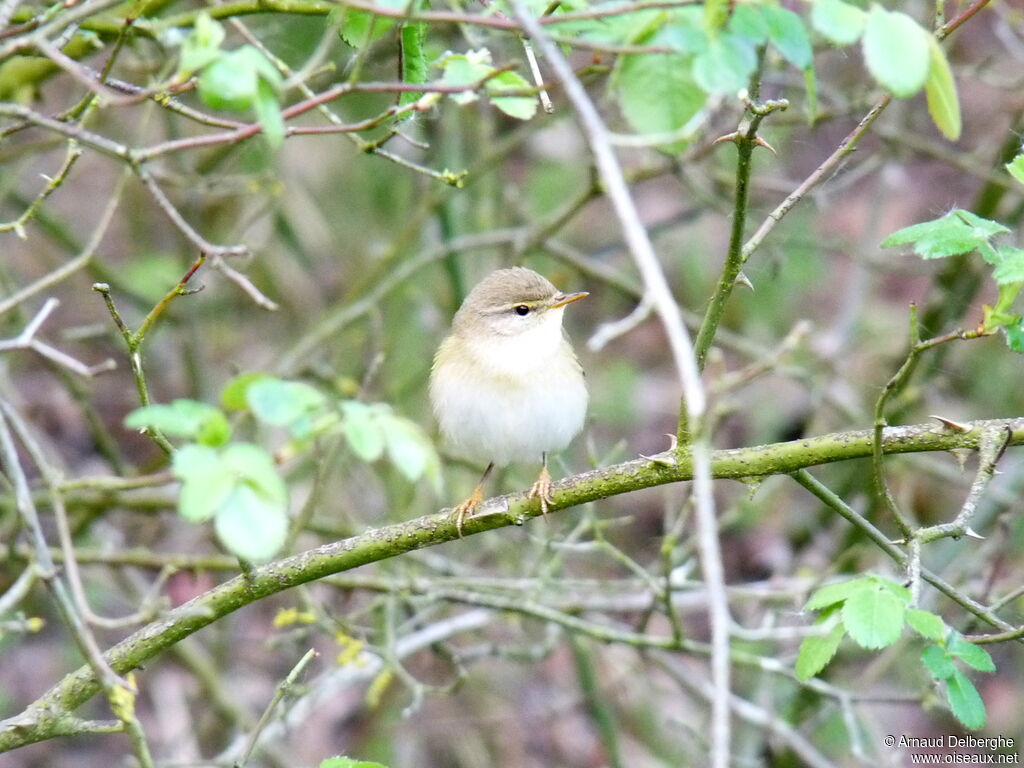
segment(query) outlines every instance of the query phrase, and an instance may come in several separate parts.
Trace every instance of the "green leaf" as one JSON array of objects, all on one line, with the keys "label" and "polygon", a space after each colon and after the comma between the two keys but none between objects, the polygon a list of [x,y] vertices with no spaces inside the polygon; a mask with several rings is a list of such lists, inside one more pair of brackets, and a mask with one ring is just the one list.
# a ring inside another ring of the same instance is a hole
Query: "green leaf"
[{"label": "green leaf", "polygon": [[931,35],[921,27],[909,16],[900,12],[890,12],[878,5],[873,5],[868,13],[863,40],[863,51],[867,67],[875,79],[897,97],[909,97],[920,91],[925,84],[931,62],[929,40]]},{"label": "green leaf", "polygon": [[681,54],[696,54],[705,51],[709,44],[709,34],[702,22],[700,7],[679,8],[670,15],[663,12],[652,18],[648,24],[636,29],[635,33],[626,38],[623,42],[630,44],[659,44]]},{"label": "green leaf", "polygon": [[351,450],[363,461],[372,462],[380,458],[385,448],[385,440],[382,426],[376,416],[378,409],[358,401],[350,400],[340,402],[343,413],[342,430]]},{"label": "green leaf", "polygon": [[[428,76],[428,66],[425,48],[427,26],[426,22],[412,22],[403,25],[401,32],[401,52],[402,80],[406,83],[426,83]],[[402,92],[399,101],[400,106],[415,102],[422,96],[422,92]]]},{"label": "green leaf", "polygon": [[1020,282],[1024,281],[1024,249],[1008,246],[1000,246],[995,249],[996,257],[996,265],[992,275],[997,283],[1002,285]]},{"label": "green leaf", "polygon": [[881,576],[870,574],[864,579],[873,584],[881,587],[887,590],[901,601],[905,606],[910,604],[912,597],[909,589],[901,584]]},{"label": "green leaf", "polygon": [[957,671],[952,659],[943,648],[937,645],[928,645],[922,650],[921,658],[924,665],[935,679],[940,680],[948,679]]},{"label": "green leaf", "polygon": [[318,768],[388,768],[380,763],[354,760],[346,757],[332,757],[321,762]]},{"label": "green leaf", "polygon": [[268,143],[273,148],[277,148],[282,144],[286,135],[286,126],[282,115],[277,93],[274,87],[268,84],[266,80],[260,79],[257,86],[257,94],[253,105],[257,120]]},{"label": "green leaf", "polygon": [[183,482],[179,501],[179,511],[184,518],[194,522],[203,522],[214,517],[216,532],[222,543],[229,551],[248,560],[259,561],[270,559],[280,548],[287,532],[287,489],[268,453],[260,447],[245,443],[234,443],[220,450],[200,445],[188,445],[175,452],[172,463],[175,476]]},{"label": "green leaf", "polygon": [[983,306],[985,317],[985,327],[989,330],[998,327],[1014,325],[1017,321],[1017,315],[1009,312],[1024,284],[1019,282],[998,284],[998,299],[994,307]]},{"label": "green leaf", "polygon": [[768,25],[761,13],[760,8],[747,4],[736,4],[727,26],[727,30],[733,34],[745,38],[757,46],[768,41]]},{"label": "green leaf", "polygon": [[220,445],[230,438],[230,428],[224,415],[220,410],[208,404],[186,399],[178,399],[169,404],[158,404],[145,406],[130,413],[125,417],[124,426],[135,429],[150,428],[168,435],[196,439],[208,445]]},{"label": "green leaf", "polygon": [[[381,37],[389,31],[394,23],[390,18],[377,16],[367,11],[354,8],[344,8],[341,12],[341,22],[339,28],[339,35],[345,43],[356,49],[360,49],[369,43]],[[381,4],[386,7],[395,7],[394,3],[384,0]]]},{"label": "green leaf", "polygon": [[961,115],[955,81],[944,51],[935,38],[929,34],[928,39],[930,54],[930,63],[925,88],[929,114],[936,126],[945,137],[951,141],[955,141],[960,138],[962,127]]},{"label": "green leaf", "polygon": [[223,546],[234,555],[252,562],[264,562],[276,555],[286,540],[288,528],[288,519],[283,507],[268,500],[249,484],[237,484],[218,509],[215,519],[215,531]]},{"label": "green leaf", "polygon": [[197,84],[200,97],[208,105],[216,109],[241,110],[259,106],[258,101],[267,98],[260,93],[268,86],[273,90],[282,83],[280,74],[267,58],[257,49],[249,44],[224,54],[202,71]]},{"label": "green leaf", "polygon": [[279,474],[273,459],[262,447],[248,443],[234,443],[223,449],[221,460],[224,470],[233,477],[238,485],[245,485],[250,488],[269,504],[283,510],[287,505],[287,487]]},{"label": "green leaf", "polygon": [[[487,49],[470,50],[467,54],[457,54],[447,53],[440,58],[438,63],[442,68],[443,72],[441,80],[442,84],[459,87],[475,85],[495,70],[491,65],[491,55]],[[457,103],[463,105],[476,101],[479,97],[476,92],[469,90],[463,92],[450,94],[450,98]]]},{"label": "green leaf", "polygon": [[240,49],[223,55],[204,69],[199,77],[197,86],[200,97],[207,105],[216,109],[233,110],[244,110],[253,106],[258,93],[259,78],[249,55]]},{"label": "green leaf", "polygon": [[[699,117],[707,101],[707,95],[695,82],[692,73],[692,58],[684,55],[668,54],[639,54],[620,57],[615,82],[617,100],[624,117],[635,132],[642,134],[673,132],[682,129]],[[682,148],[683,142],[672,144],[673,151]],[[648,41],[653,45],[660,44],[657,36]]]},{"label": "green leaf", "polygon": [[292,427],[300,424],[311,414],[322,408],[326,402],[325,397],[313,387],[302,382],[285,381],[274,378],[267,378],[250,383],[245,390],[245,396],[251,410],[259,420],[272,425]]},{"label": "green leaf", "polygon": [[769,39],[787,61],[798,69],[803,70],[811,65],[813,56],[812,46],[803,19],[795,13],[785,8],[770,6],[763,6],[761,12],[767,25]]},{"label": "green leaf", "polygon": [[918,609],[911,609],[906,611],[906,621],[912,629],[925,638],[940,643],[944,638],[947,630],[943,620],[935,614],[929,611]]},{"label": "green leaf", "polygon": [[913,244],[915,253],[926,259],[939,258],[966,253],[986,246],[988,239],[996,234],[1008,232],[1007,228],[997,222],[981,218],[967,211],[957,209],[940,218],[907,227],[892,234],[881,243],[882,247],[889,247],[906,244]]},{"label": "green leaf", "polygon": [[487,82],[486,88],[491,101],[499,110],[511,117],[522,120],[530,120],[537,112],[537,98],[533,96],[511,96],[505,97],[497,95],[505,91],[519,91],[528,90],[532,87],[526,80],[516,73],[508,71],[500,73]]},{"label": "green leaf", "polygon": [[1010,232],[1009,228],[998,222],[981,217],[968,210],[960,209],[956,209],[954,212],[958,217],[968,224],[989,237]]},{"label": "green leaf", "polygon": [[221,393],[221,403],[226,409],[238,411],[248,410],[249,406],[246,396],[247,389],[255,382],[271,378],[268,374],[260,372],[247,372],[234,377],[226,383]]},{"label": "green leaf", "polygon": [[946,680],[947,697],[953,714],[965,727],[976,730],[982,728],[986,721],[986,712],[983,700],[972,682],[960,670],[954,670],[953,675]]},{"label": "green leaf", "polygon": [[890,645],[898,639],[903,628],[906,603],[884,584],[877,580],[860,580],[862,587],[844,601],[841,614],[847,631],[852,639],[866,649],[877,649]]},{"label": "green leaf", "polygon": [[201,70],[221,55],[220,46],[224,40],[225,34],[222,25],[213,19],[207,11],[201,11],[197,16],[190,34],[186,37],[182,44],[179,60],[178,75],[181,80],[188,79],[193,73]]},{"label": "green leaf", "polygon": [[989,653],[979,645],[966,641],[959,633],[955,633],[947,644],[947,652],[978,671],[987,672],[993,672],[997,670]]},{"label": "green leaf", "polygon": [[1003,325],[1003,330],[1006,336],[1007,343],[1010,349],[1018,353],[1024,354],[1024,318],[1018,317],[1015,324],[1007,325]]},{"label": "green leaf", "polygon": [[844,601],[862,588],[860,583],[863,579],[856,579],[827,585],[815,591],[804,606],[804,610],[818,610]]},{"label": "green leaf", "polygon": [[747,40],[739,36],[722,33],[711,38],[706,50],[695,56],[693,62],[693,77],[697,84],[708,93],[734,94],[749,85],[749,78],[756,68],[757,58],[753,45]]},{"label": "green leaf", "polygon": [[235,479],[222,465],[220,452],[211,447],[193,444],[184,446],[175,452],[172,458],[173,473],[182,483],[178,505],[180,516],[192,522],[204,522],[212,518],[235,486]]},{"label": "green leaf", "polygon": [[1011,161],[1012,162],[1006,164],[1005,167],[1010,175],[1015,179],[1022,184],[1024,184],[1024,154],[1020,154]]},{"label": "green leaf", "polygon": [[815,0],[811,8],[811,23],[813,27],[832,43],[836,45],[848,45],[857,41],[864,32],[867,16],[863,10],[840,0]]},{"label": "green leaf", "polygon": [[189,477],[202,472],[209,466],[215,466],[220,472],[220,452],[211,447],[194,444],[190,444],[182,447],[174,452],[171,458],[173,475],[183,481]]},{"label": "green leaf", "polygon": [[837,623],[827,635],[807,637],[801,642],[795,667],[795,671],[798,679],[804,681],[818,674],[833,658],[846,631],[841,621]]},{"label": "green leaf", "polygon": [[436,453],[432,443],[420,427],[406,419],[390,416],[381,420],[389,458],[396,468],[411,482],[417,481],[424,473],[430,462],[436,459]]},{"label": "green leaf", "polygon": [[258,49],[251,45],[244,45],[239,50],[239,55],[243,57],[255,71],[259,79],[276,89],[280,88],[284,81],[281,74],[267,56]]},{"label": "green leaf", "polygon": [[213,446],[225,445],[231,438],[231,428],[226,416],[218,409],[214,409],[202,423],[196,436],[197,442],[204,445]]}]

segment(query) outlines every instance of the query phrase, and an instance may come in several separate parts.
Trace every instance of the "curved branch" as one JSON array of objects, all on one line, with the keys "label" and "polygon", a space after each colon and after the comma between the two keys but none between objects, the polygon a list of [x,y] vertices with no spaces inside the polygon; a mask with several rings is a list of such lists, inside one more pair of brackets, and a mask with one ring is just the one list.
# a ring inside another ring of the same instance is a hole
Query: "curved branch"
[{"label": "curved branch", "polygon": [[[120,675],[139,667],[164,650],[220,618],[262,598],[320,578],[414,550],[454,540],[460,536],[448,509],[412,520],[382,527],[253,569],[218,586],[167,613],[165,617],[142,628],[107,651],[104,659]],[[776,444],[714,451],[711,470],[717,479],[744,479],[790,473],[812,466],[872,456],[874,433],[871,429],[830,434]],[[554,484],[551,512],[644,488],[693,479],[691,461],[670,450],[649,458],[642,458],[572,476]],[[18,715],[0,723],[0,752],[74,732],[72,711],[101,690],[91,668],[85,666],[68,675]],[[979,449],[986,434],[1003,429],[1008,446],[1024,445],[1024,418],[976,421],[963,433],[930,423],[884,429],[881,448],[887,454]],[[488,499],[463,525],[463,536],[523,523],[541,514],[538,502],[521,492]]]}]

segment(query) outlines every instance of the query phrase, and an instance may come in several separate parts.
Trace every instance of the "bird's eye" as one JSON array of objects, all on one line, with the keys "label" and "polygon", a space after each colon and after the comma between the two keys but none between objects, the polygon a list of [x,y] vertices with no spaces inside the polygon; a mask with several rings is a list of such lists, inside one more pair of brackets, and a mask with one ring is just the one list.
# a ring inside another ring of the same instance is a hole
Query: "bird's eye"
[{"label": "bird's eye", "polygon": [[527,305],[519,305],[514,308],[514,311],[520,316],[524,316],[528,314],[530,310]]}]

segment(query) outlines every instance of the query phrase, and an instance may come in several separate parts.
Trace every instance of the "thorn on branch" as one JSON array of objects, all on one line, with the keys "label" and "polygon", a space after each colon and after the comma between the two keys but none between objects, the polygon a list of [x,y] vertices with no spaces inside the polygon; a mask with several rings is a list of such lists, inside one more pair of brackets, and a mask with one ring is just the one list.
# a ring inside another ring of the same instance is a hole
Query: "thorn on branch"
[{"label": "thorn on branch", "polygon": [[639,454],[641,458],[645,459],[658,466],[662,466],[674,469],[678,467],[678,460],[677,456],[678,444],[678,439],[676,435],[672,434],[666,434],[670,441],[670,447],[666,452],[657,455],[651,456]]},{"label": "thorn on branch", "polygon": [[712,141],[712,146],[727,142],[731,142],[737,144],[742,140],[743,136],[737,130],[728,134],[719,137]]},{"label": "thorn on branch", "polygon": [[929,418],[936,420],[945,428],[955,432],[961,433],[968,432],[972,429],[972,425],[969,423],[966,424],[957,422],[934,414],[929,416]]},{"label": "thorn on branch", "polygon": [[739,145],[745,142],[750,142],[757,146],[763,147],[769,150],[777,156],[778,152],[767,142],[759,136],[749,136],[749,132],[735,131],[719,137],[712,142],[712,146],[722,143],[729,142]]},{"label": "thorn on branch", "polygon": [[774,155],[778,156],[778,152],[766,141],[760,136],[755,136],[753,140],[755,145],[763,147],[771,151]]},{"label": "thorn on branch", "polygon": [[744,272],[740,271],[736,277],[734,281],[735,284],[744,286],[752,292],[756,291],[755,290],[753,285],[749,278],[746,276]]}]

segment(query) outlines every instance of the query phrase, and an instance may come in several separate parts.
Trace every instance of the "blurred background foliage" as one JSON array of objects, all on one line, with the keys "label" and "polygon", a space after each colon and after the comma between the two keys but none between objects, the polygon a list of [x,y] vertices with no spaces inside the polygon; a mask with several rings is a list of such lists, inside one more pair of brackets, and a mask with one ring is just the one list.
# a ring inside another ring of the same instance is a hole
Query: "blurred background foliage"
[{"label": "blurred background foliage", "polygon": [[[448,98],[400,123],[385,122],[359,134],[392,154],[391,158],[339,135],[293,135],[275,150],[259,136],[170,154],[147,166],[181,217],[212,243],[247,245],[247,257],[207,262],[148,334],[140,355],[153,402],[187,398],[217,404],[223,384],[246,370],[306,381],[332,397],[381,402],[435,435],[425,389],[433,351],[468,288],[492,269],[522,262],[564,289],[591,292],[566,315],[593,396],[585,433],[556,463],[556,477],[663,450],[676,429],[680,394],[662,330],[651,318],[595,351],[586,340],[636,307],[641,287],[610,206],[595,187],[587,146],[560,91],[553,89],[555,113],[517,122],[482,100],[461,107]],[[649,588],[670,572],[686,636],[704,640],[707,630],[685,486],[669,486],[620,496],[529,523],[390,560],[250,605],[174,647],[140,673],[139,711],[158,765],[229,765],[281,679],[310,646],[320,651],[249,765],[299,766],[341,753],[393,766],[697,766],[707,749],[706,658],[593,641],[532,610],[539,605],[600,624],[666,634],[671,626]],[[1020,187],[1002,171],[1022,132],[1022,18],[1012,3],[993,3],[945,43],[963,106],[963,137],[951,144],[933,126],[921,96],[892,102],[849,158],[778,225],[743,270],[754,289],[736,289],[707,367],[718,448],[738,447],[872,426],[874,401],[907,352],[910,303],[918,303],[928,336],[976,326],[995,293],[977,256],[930,263],[878,246],[890,231],[960,206],[1018,229],[1024,209]],[[48,296],[61,302],[39,333],[46,342],[90,366],[114,359],[117,369],[85,378],[27,349],[0,355],[0,392],[27,421],[61,479],[89,598],[96,612],[119,617],[146,605],[179,604],[239,570],[208,530],[176,516],[176,488],[167,477],[145,488],[106,490],[100,478],[146,476],[166,470],[166,457],[152,441],[121,424],[140,404],[124,344],[92,283],[104,282],[132,330],[193,264],[198,250],[124,163],[88,148],[19,234],[0,232],[0,302],[82,254],[112,199],[117,209],[94,254],[75,271],[0,315],[0,338],[16,337]],[[737,717],[733,764],[787,766],[808,763],[803,741],[828,765],[902,764],[880,739],[893,731],[924,737],[960,731],[917,664],[910,636],[878,656],[844,646],[824,676],[847,700],[756,667],[736,665],[734,692],[797,735]],[[753,485],[719,480],[716,487],[732,611],[742,628],[736,647],[792,668],[808,593],[827,578],[872,570],[902,577],[868,540],[784,477]],[[712,100],[703,126],[683,149],[623,148],[619,154],[677,300],[697,319],[711,296],[726,250],[734,207],[735,149],[713,140],[736,129],[744,105],[732,95]],[[747,233],[830,154],[883,93],[864,71],[857,48],[835,48],[813,34],[818,106],[809,120],[805,79],[771,48],[762,56],[761,97],[790,99],[790,108],[766,118],[759,133],[777,152],[755,152]],[[383,462],[366,464],[337,437],[320,440],[283,464],[292,515],[305,521],[291,551],[448,506],[468,492],[481,468],[447,460],[442,496]],[[933,350],[890,410],[891,423],[920,423],[934,413],[958,421],[1019,416],[1024,362],[993,337]],[[1019,625],[1024,463],[1011,448],[972,525],[986,538],[936,541],[926,553],[928,566],[986,605],[1008,595],[1001,615]],[[315,91],[353,75],[363,82],[396,80],[396,27],[360,52],[337,38],[335,15],[291,15],[282,7],[226,24],[229,48],[253,37],[295,70],[320,57],[307,82]],[[12,716],[82,660],[39,586],[7,616],[0,642],[0,712]],[[10,110],[0,123],[0,221],[19,217],[66,159],[67,137],[19,122]],[[892,493],[913,520],[930,525],[955,517],[974,473],[946,454],[886,459]],[[0,64],[0,98],[45,115],[61,115],[89,92],[45,58],[14,56]],[[150,101],[94,109],[88,130],[138,148],[211,132]],[[0,766],[108,766],[128,752],[123,736],[60,738],[0,756]],[[986,734],[1024,735],[1019,645],[991,646],[1000,673],[977,681],[990,712]],[[427,56],[488,46],[495,62],[527,72],[516,36],[483,26],[430,23]],[[145,87],[174,73],[177,49],[163,36],[128,35],[110,74]],[[617,56],[610,48],[572,51],[572,61],[613,131],[630,133],[609,81]],[[851,505],[889,527],[872,491],[868,460],[823,466],[816,474]],[[0,592],[23,572],[28,554],[8,479],[0,490]],[[394,93],[356,93],[330,107],[347,123],[372,118],[396,102]],[[94,32],[74,58],[98,70],[109,59],[115,37]],[[955,605],[927,591],[927,605],[965,633],[986,631]],[[236,430],[272,451],[282,447],[282,433],[242,418]],[[496,486],[503,492],[526,487],[534,467],[504,471]],[[145,13],[154,21],[202,7],[181,1]],[[902,8],[929,27],[936,4],[912,2]],[[127,630],[96,628],[105,649]],[[39,10],[18,5],[9,30]],[[205,111],[195,93],[183,91],[179,102]],[[457,187],[438,178],[444,172],[467,173]],[[108,717],[98,698],[82,716]],[[939,2],[950,19],[968,4]],[[312,112],[291,124],[324,125]],[[784,4],[806,17],[805,3]],[[31,633],[26,618],[46,620]]]}]

